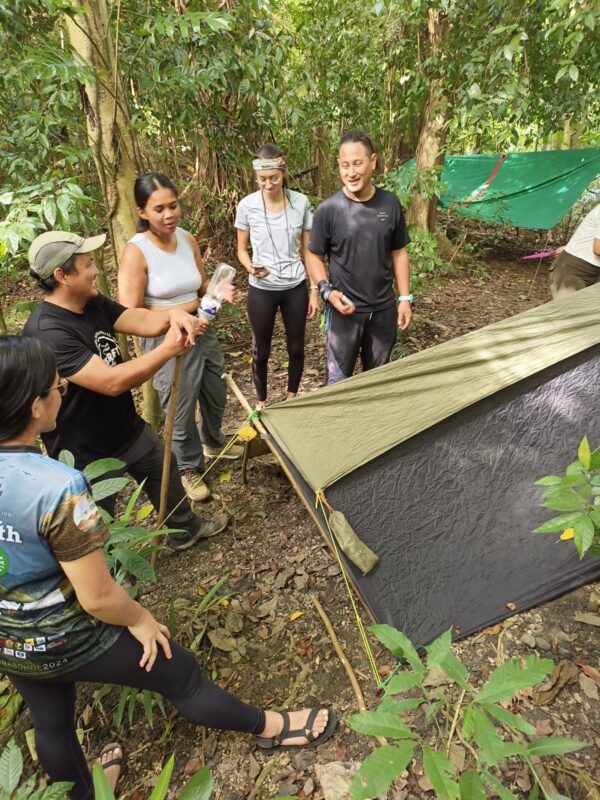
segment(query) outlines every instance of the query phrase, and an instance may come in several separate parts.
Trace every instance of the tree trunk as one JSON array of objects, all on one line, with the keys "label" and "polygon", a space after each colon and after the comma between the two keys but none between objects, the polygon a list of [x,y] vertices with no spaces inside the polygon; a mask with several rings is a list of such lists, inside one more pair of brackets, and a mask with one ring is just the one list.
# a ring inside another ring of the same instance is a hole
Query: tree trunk
[{"label": "tree trunk", "polygon": [[[80,87],[82,105],[87,117],[88,138],[91,145],[106,207],[106,216],[116,267],[127,242],[135,232],[137,216],[133,194],[134,181],[141,172],[141,159],[135,132],[131,126],[129,113],[119,74],[118,49],[114,44],[105,0],[77,0],[76,5],[83,12],[64,16],[71,45],[85,63],[92,67],[96,79]],[[142,416],[156,430],[160,423],[160,405],[152,384],[149,380],[143,387],[143,403]],[[118,42],[118,21],[116,37]]]},{"label": "tree trunk", "polygon": [[[438,74],[430,79],[428,98],[424,112],[415,155],[416,159],[417,182],[420,174],[431,175],[436,164],[443,163],[443,151],[446,135],[445,125],[449,112],[449,102],[445,92],[442,70]],[[408,222],[433,233],[437,219],[437,196],[428,197],[421,194],[418,183],[412,194],[408,218]],[[440,54],[440,43],[446,34],[448,27],[447,20],[437,11],[429,9],[429,37],[432,54]]]},{"label": "tree trunk", "polygon": [[313,162],[317,165],[317,169],[313,173],[313,185],[315,194],[320,200],[330,194],[333,183],[333,177],[330,158],[330,144],[328,131],[324,125],[320,123],[314,130],[315,146],[314,157]]}]

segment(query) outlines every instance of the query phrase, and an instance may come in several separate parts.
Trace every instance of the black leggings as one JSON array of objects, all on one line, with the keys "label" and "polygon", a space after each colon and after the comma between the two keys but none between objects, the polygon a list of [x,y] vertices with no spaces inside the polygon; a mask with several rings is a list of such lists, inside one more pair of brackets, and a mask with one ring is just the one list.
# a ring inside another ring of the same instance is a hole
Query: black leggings
[{"label": "black leggings", "polygon": [[288,358],[288,392],[297,393],[304,366],[304,342],[308,301],[308,293],[305,281],[292,289],[278,290],[259,289],[253,286],[249,287],[247,308],[253,334],[253,356],[252,371],[253,379],[258,401],[264,401],[267,397],[267,378],[268,362],[277,309],[280,308],[285,329]]},{"label": "black leggings", "polygon": [[202,675],[193,655],[175,643],[171,643],[172,659],[167,660],[160,646],[155,664],[149,673],[139,666],[143,648],[125,628],[114,645],[98,658],[62,676],[38,680],[11,673],[9,677],[29,707],[35,731],[36,747],[42,766],[53,781],[69,781],[75,783],[68,796],[73,800],[94,800],[93,784],[84,754],[76,736],[75,714],[76,682],[81,681],[113,684],[155,691],[167,698],[184,717],[194,724],[255,734],[262,732],[265,725],[265,711],[247,705],[214,684]]}]

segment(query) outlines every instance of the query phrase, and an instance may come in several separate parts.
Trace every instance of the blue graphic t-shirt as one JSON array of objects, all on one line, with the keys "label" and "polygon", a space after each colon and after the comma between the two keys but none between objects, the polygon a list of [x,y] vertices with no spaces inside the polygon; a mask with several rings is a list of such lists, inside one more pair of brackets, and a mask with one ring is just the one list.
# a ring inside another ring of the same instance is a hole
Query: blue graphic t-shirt
[{"label": "blue graphic t-shirt", "polygon": [[72,586],[61,568],[59,561],[73,561],[102,548],[108,538],[108,532],[93,501],[87,481],[81,473],[43,455],[35,448],[23,446],[0,446],[0,671],[40,677],[67,672],[92,660],[110,647],[123,629],[103,623],[90,616],[79,604]]}]

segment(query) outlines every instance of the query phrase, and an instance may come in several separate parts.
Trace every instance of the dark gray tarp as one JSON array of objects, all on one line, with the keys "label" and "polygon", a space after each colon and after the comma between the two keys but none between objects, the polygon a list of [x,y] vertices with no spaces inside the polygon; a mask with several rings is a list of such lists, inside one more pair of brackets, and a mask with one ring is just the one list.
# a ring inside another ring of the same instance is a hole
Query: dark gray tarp
[{"label": "dark gray tarp", "polygon": [[[600,345],[596,345],[487,397],[410,438],[341,478],[326,490],[327,499],[334,508],[343,512],[362,540],[380,556],[380,563],[365,577],[346,560],[352,579],[376,619],[398,627],[418,645],[425,645],[450,626],[459,638],[600,577],[600,559],[578,560],[573,542],[557,542],[558,535],[534,535],[531,531],[553,514],[540,506],[541,489],[533,484],[541,475],[559,473],[575,458],[579,442],[586,432],[593,448],[600,443],[598,387],[600,383]],[[314,504],[314,492],[290,460],[286,459],[308,501]],[[352,430],[339,430],[340,435],[352,437]]]}]

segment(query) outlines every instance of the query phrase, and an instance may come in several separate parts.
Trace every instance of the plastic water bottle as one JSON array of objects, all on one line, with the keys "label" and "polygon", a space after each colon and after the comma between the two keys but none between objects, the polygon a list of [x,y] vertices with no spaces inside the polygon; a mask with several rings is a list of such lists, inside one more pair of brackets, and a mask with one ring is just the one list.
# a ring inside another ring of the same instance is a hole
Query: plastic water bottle
[{"label": "plastic water bottle", "polygon": [[207,288],[206,292],[202,298],[197,313],[200,318],[208,322],[214,320],[217,315],[222,303],[223,297],[220,292],[220,288],[223,283],[231,283],[236,273],[235,268],[225,263],[220,263],[217,266]]}]

